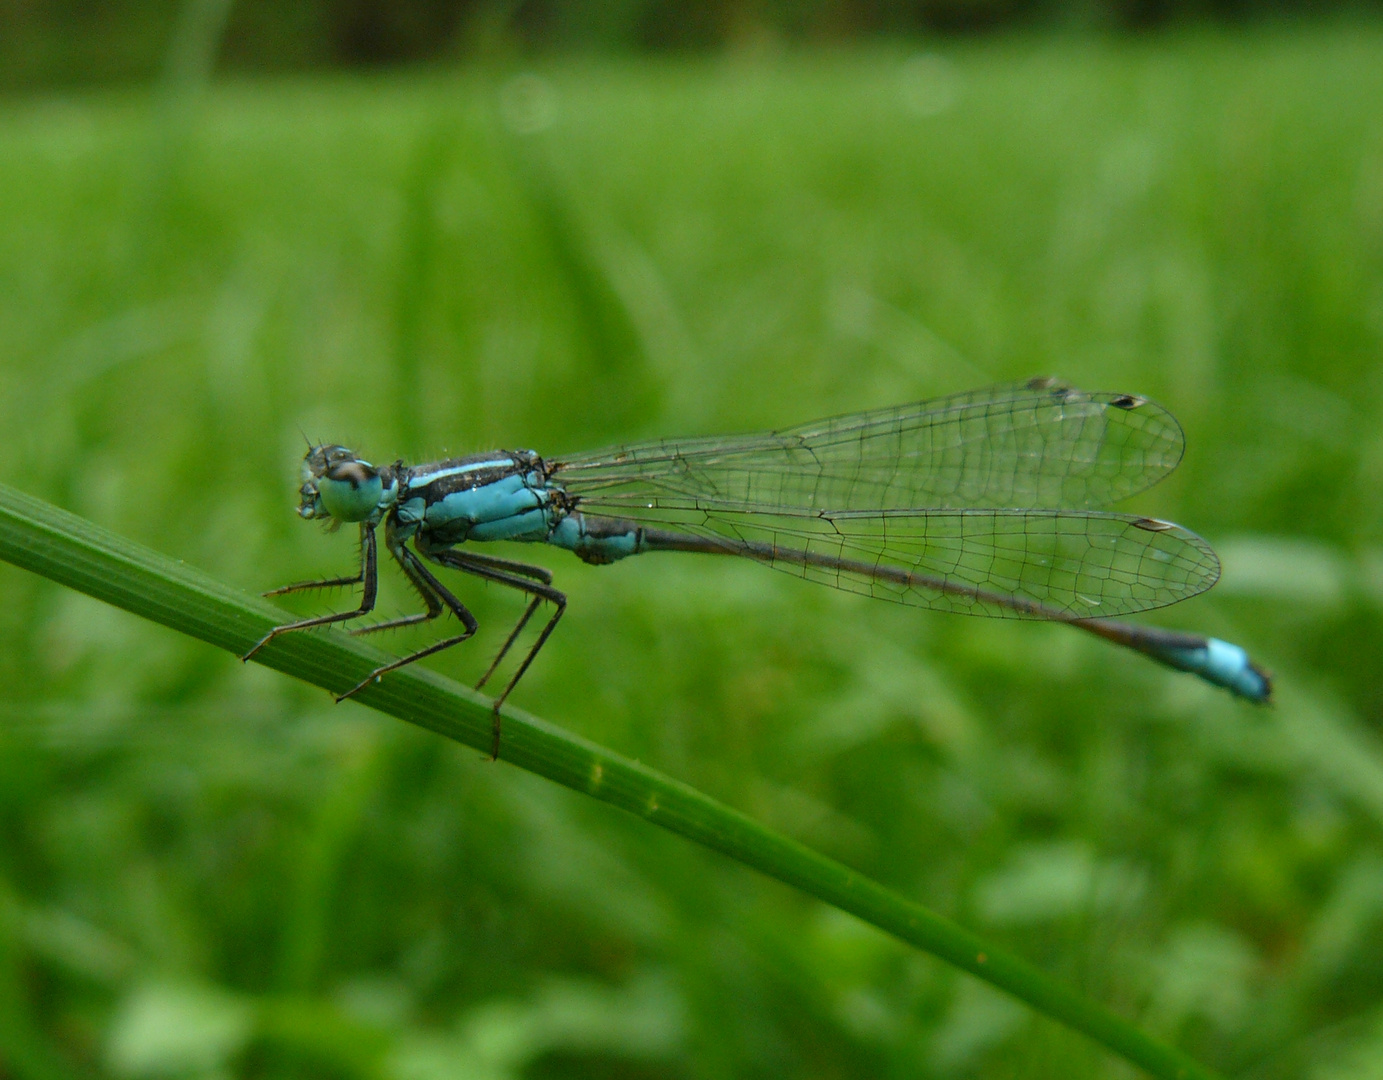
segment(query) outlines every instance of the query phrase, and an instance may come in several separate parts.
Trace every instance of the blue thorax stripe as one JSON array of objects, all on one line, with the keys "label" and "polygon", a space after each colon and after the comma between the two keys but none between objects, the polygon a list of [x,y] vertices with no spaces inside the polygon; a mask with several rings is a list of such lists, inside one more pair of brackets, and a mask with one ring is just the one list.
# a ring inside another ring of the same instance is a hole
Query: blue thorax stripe
[{"label": "blue thorax stripe", "polygon": [[457,475],[488,469],[514,468],[516,463],[513,457],[506,456],[501,458],[470,462],[425,472],[414,471],[410,473],[409,482],[411,487],[423,487],[442,479]]}]

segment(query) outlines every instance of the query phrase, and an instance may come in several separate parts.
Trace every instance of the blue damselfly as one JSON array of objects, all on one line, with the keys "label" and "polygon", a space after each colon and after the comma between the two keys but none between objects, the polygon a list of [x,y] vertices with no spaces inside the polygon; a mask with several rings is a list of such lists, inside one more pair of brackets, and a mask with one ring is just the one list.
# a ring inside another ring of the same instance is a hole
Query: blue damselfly
[{"label": "blue damselfly", "polygon": [[1211,638],[1109,620],[1181,601],[1214,585],[1221,569],[1213,550],[1198,535],[1169,522],[1101,509],[1157,483],[1179,463],[1185,446],[1181,428],[1168,412],[1142,396],[1079,391],[1052,380],[1040,379],[850,415],[783,430],[728,437],[659,440],[549,459],[527,450],[490,452],[428,464],[376,467],[340,445],[311,446],[305,458],[299,516],[360,524],[361,565],[353,576],[288,585],[266,595],[361,583],[361,604],[350,611],[291,622],[269,631],[245,658],[282,633],[361,618],[373,609],[377,590],[376,529],[383,523],[385,546],[424,601],[425,611],[357,629],[357,635],[416,624],[451,612],[461,631],[380,667],[338,697],[345,699],[385,673],[464,641],[478,630],[474,616],[429,570],[424,560],[519,590],[530,597],[524,612],[477,686],[484,686],[542,602],[554,610],[495,703],[495,755],[499,747],[499,707],[526,671],[565,611],[566,600],[544,568],[473,551],[471,544],[502,540],[553,544],[597,565],[656,550],[742,556],[835,587],[915,606],[978,615],[1043,619],[1070,624],[1261,703],[1271,696],[1271,679],[1237,646]]}]

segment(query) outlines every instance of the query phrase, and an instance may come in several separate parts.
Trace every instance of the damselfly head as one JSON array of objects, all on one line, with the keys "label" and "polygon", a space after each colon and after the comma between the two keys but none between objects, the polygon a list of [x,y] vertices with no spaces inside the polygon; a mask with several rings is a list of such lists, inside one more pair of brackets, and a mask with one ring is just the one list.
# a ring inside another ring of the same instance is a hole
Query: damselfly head
[{"label": "damselfly head", "polygon": [[322,445],[309,448],[303,463],[303,483],[300,490],[299,515],[305,519],[330,518],[337,522],[364,522],[377,511],[383,492],[383,483],[378,470],[369,463],[360,459],[349,449],[336,445]]}]

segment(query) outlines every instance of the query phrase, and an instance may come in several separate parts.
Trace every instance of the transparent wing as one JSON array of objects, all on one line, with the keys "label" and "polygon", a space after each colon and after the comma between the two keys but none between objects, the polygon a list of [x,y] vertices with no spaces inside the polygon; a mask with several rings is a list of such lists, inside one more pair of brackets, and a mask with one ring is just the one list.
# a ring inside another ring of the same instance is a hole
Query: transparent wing
[{"label": "transparent wing", "polygon": [[1183,434],[1171,414],[1145,399],[1125,394],[1091,394],[1041,380],[820,421],[781,431],[684,441],[662,440],[569,457],[554,464],[552,478],[587,516],[638,522],[648,530],[651,546],[686,547],[679,535],[711,542],[694,549],[740,554],[835,587],[922,607],[985,615],[1068,619],[1123,615],[1173,603],[1209,588],[1220,574],[1218,560],[1202,538],[1168,522],[1091,510],[1141,491],[1171,471],[1183,455]]},{"label": "transparent wing", "polygon": [[1177,421],[1161,407],[1134,395],[1085,393],[1045,379],[839,417],[780,431],[687,440],[660,440],[560,458],[554,480],[580,499],[586,512],[657,521],[657,511],[704,508],[828,510],[905,510],[977,507],[1078,509],[1105,506],[1147,488],[1171,471],[1182,457],[1184,441]]},{"label": "transparent wing", "polygon": [[746,556],[813,581],[913,606],[996,617],[1076,619],[1119,616],[1171,604],[1208,589],[1219,577],[1219,561],[1204,539],[1178,526],[1153,519],[1099,512],[1025,510],[945,510],[924,513],[904,511],[823,513],[793,517],[744,511],[685,512],[664,521],[671,530],[650,529],[654,547],[660,538],[686,534],[712,541],[714,550]]}]

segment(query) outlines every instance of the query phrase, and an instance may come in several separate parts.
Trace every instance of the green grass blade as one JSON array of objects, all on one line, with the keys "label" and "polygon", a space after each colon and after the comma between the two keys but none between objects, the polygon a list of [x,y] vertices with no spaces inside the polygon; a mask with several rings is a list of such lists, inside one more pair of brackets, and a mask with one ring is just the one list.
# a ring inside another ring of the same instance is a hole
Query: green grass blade
[{"label": "green grass blade", "polygon": [[[1082,1033],[1156,1077],[1172,1080],[1207,1080],[1215,1074],[1020,959],[875,882],[675,780],[511,707],[505,709],[503,755],[506,761],[628,811],[819,898],[1018,997],[1043,1014]],[[285,614],[268,603],[216,582],[204,574],[41,501],[0,484],[0,558],[92,596],[236,654],[243,653]],[[489,750],[491,727],[490,700],[415,664],[358,693],[359,702],[477,749]],[[278,639],[255,656],[264,665],[335,692],[348,688],[380,662],[383,654],[343,634],[302,632]]]}]

